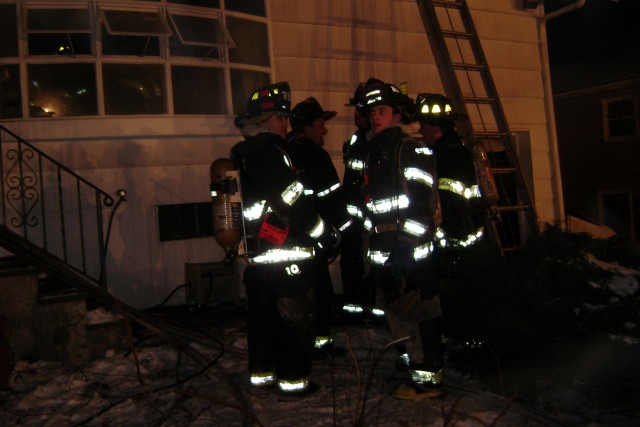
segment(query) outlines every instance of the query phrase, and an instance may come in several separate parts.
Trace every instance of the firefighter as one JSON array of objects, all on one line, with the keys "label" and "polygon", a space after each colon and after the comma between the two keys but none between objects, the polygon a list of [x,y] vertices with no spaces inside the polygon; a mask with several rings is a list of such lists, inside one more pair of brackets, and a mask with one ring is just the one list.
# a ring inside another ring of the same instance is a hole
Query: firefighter
[{"label": "firefighter", "polygon": [[316,255],[320,247],[330,245],[332,241],[325,225],[295,172],[285,151],[285,140],[290,112],[290,86],[285,82],[262,87],[254,92],[248,100],[246,112],[237,117],[235,122],[241,129],[245,139],[232,148],[231,157],[239,171],[242,193],[243,218],[246,238],[247,264],[243,279],[246,286],[248,313],[248,335],[249,371],[251,383],[256,386],[270,386],[276,384],[280,392],[290,395],[305,396],[318,387],[309,380],[315,336],[313,330],[315,275]]},{"label": "firefighter", "polygon": [[437,178],[435,160],[430,149],[409,135],[403,125],[408,125],[414,117],[414,102],[395,86],[387,83],[376,83],[365,87],[364,104],[369,116],[370,129],[365,158],[365,225],[369,230],[368,257],[371,269],[369,276],[381,296],[386,318],[394,338],[409,337],[403,357],[406,364],[408,379],[394,390],[393,396],[400,399],[425,399],[441,395],[442,389],[444,359],[441,332],[441,312],[439,294],[439,278],[433,256],[433,218],[437,205],[437,194],[434,183]]},{"label": "firefighter", "polygon": [[[326,122],[336,116],[337,111],[325,111],[315,97],[308,97],[293,108],[290,123],[292,130],[288,136],[287,152],[300,181],[306,189],[312,191],[318,211],[323,219],[339,233],[345,232],[350,226],[352,221],[347,213],[341,189],[341,185],[337,172],[329,154],[324,148],[324,138],[327,132]],[[344,353],[344,349],[336,348],[331,335],[333,313],[334,293],[328,265],[336,255],[334,248],[327,248],[316,256],[323,258],[323,262],[315,263],[318,267],[316,283],[320,286],[316,291],[317,306],[316,317],[316,338],[314,352],[315,357],[335,356]]]},{"label": "firefighter", "polygon": [[[370,128],[368,118],[363,101],[365,83],[360,83],[356,89],[354,95],[346,106],[355,107],[353,111],[353,118],[356,129],[353,135],[343,143],[343,160],[344,164],[343,189],[347,210],[353,221],[352,225],[341,237],[341,251],[340,262],[344,299],[344,303],[342,307],[342,318],[349,322],[368,322],[371,315],[383,315],[382,311],[375,308],[373,294],[365,279],[367,267],[365,259],[363,219],[365,210],[362,197],[362,187],[364,183],[364,155],[367,142],[366,136]],[[370,79],[367,83],[371,84],[376,79]]]},{"label": "firefighter", "polygon": [[437,164],[439,197],[442,214],[442,221],[436,233],[438,245],[446,252],[454,253],[458,250],[475,244],[480,241],[483,234],[482,203],[481,193],[477,181],[473,156],[464,144],[456,131],[455,120],[465,117],[452,111],[451,101],[442,94],[418,94],[416,101],[416,112],[424,142],[429,147],[433,149]]}]

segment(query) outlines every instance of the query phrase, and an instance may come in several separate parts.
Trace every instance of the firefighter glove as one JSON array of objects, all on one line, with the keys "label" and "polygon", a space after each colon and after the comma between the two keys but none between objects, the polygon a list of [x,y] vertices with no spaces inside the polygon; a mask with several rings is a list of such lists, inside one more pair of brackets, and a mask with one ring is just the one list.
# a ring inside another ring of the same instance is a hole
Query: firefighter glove
[{"label": "firefighter glove", "polygon": [[388,260],[386,264],[390,269],[391,274],[395,279],[399,279],[402,277],[408,278],[413,271],[416,262],[413,254],[414,250],[413,245],[407,242],[399,241],[391,252]]}]

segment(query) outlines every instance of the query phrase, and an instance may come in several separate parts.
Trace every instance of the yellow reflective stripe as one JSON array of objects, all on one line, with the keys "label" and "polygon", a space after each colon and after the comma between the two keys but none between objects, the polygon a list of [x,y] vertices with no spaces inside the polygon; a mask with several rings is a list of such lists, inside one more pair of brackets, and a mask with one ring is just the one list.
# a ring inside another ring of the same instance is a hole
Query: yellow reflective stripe
[{"label": "yellow reflective stripe", "polygon": [[294,181],[285,189],[281,195],[282,199],[286,204],[291,206],[304,192],[304,187],[299,181]]},{"label": "yellow reflective stripe", "polygon": [[286,392],[291,392],[302,391],[307,389],[309,385],[309,378],[297,380],[286,380],[278,379],[278,385],[281,391]]},{"label": "yellow reflective stripe", "polygon": [[264,207],[266,203],[265,199],[257,202],[243,210],[243,214],[246,220],[250,221],[258,219],[262,217],[264,211]]},{"label": "yellow reflective stripe", "polygon": [[289,262],[314,258],[315,252],[313,247],[299,247],[295,246],[289,249],[270,249],[263,253],[247,259],[249,264],[269,264],[281,262]]},{"label": "yellow reflective stripe", "polygon": [[481,197],[481,193],[478,185],[473,185],[467,188],[462,182],[448,178],[438,178],[438,189],[452,192],[465,198],[468,199],[476,197]]},{"label": "yellow reflective stripe", "polygon": [[433,176],[430,174],[418,168],[411,167],[404,169],[404,174],[405,178],[409,181],[416,181],[431,187],[433,186]]},{"label": "yellow reflective stripe", "polygon": [[353,205],[347,204],[347,211],[349,215],[356,218],[362,219],[364,218],[364,214],[363,213],[357,206]]},{"label": "yellow reflective stripe", "polygon": [[430,148],[426,147],[419,147],[414,149],[417,154],[428,155],[428,156],[433,155],[433,151]]},{"label": "yellow reflective stripe", "polygon": [[320,198],[321,198],[325,197],[333,192],[334,192],[340,188],[341,184],[339,182],[332,185],[328,188],[322,191],[318,192],[317,196]]},{"label": "yellow reflective stripe", "polygon": [[317,336],[315,340],[314,348],[319,349],[333,342],[332,338],[328,336]]},{"label": "yellow reflective stripe", "polygon": [[484,227],[480,227],[475,231],[469,234],[466,238],[462,239],[458,239],[448,238],[444,232],[444,231],[440,229],[436,232],[436,236],[438,240],[438,245],[441,247],[446,247],[447,245],[461,247],[467,247],[474,244],[481,239],[484,234]]},{"label": "yellow reflective stripe", "polygon": [[320,216],[317,216],[317,221],[315,225],[312,230],[308,233],[310,237],[314,238],[315,239],[319,238],[324,233],[325,227],[324,221],[322,220]]},{"label": "yellow reflective stripe", "polygon": [[353,224],[353,220],[351,219],[349,219],[342,225],[337,229],[341,232],[342,232],[348,228]]},{"label": "yellow reflective stripe", "polygon": [[420,223],[416,221],[408,219],[403,225],[402,230],[408,233],[418,237],[424,235],[427,230],[427,227]]},{"label": "yellow reflective stripe", "polygon": [[360,313],[364,312],[364,308],[360,305],[354,304],[347,304],[343,305],[342,310],[351,313]]},{"label": "yellow reflective stripe", "polygon": [[346,167],[348,168],[356,171],[360,171],[364,170],[365,165],[363,160],[351,159],[347,162]]},{"label": "yellow reflective stripe", "polygon": [[257,386],[262,386],[271,384],[275,382],[275,374],[272,372],[265,372],[263,373],[252,373],[250,376],[250,381],[252,385]]},{"label": "yellow reflective stripe", "polygon": [[429,242],[415,248],[414,251],[414,259],[417,260],[423,259],[428,257],[433,251],[434,247],[433,242]]},{"label": "yellow reflective stripe", "polygon": [[430,384],[437,385],[442,384],[443,380],[443,371],[441,368],[438,372],[434,372],[423,370],[416,370],[410,369],[411,381],[418,384]]},{"label": "yellow reflective stripe", "polygon": [[383,199],[373,200],[367,203],[367,208],[374,213],[380,214],[389,212],[395,209],[406,209],[409,205],[409,198],[405,195],[397,196]]},{"label": "yellow reflective stripe", "polygon": [[390,253],[389,252],[385,252],[373,250],[368,251],[368,258],[372,264],[375,264],[384,265],[388,259],[390,255]]}]

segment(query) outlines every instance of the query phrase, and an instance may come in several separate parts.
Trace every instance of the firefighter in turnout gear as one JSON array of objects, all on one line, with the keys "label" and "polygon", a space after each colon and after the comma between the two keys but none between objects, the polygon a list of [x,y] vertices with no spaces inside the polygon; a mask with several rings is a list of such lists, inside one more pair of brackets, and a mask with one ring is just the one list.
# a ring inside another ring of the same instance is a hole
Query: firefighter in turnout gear
[{"label": "firefighter in turnout gear", "polygon": [[[373,292],[365,279],[367,267],[365,258],[364,237],[365,231],[363,225],[365,207],[362,198],[362,193],[364,182],[364,158],[367,141],[366,136],[370,128],[367,114],[364,108],[364,93],[365,83],[360,83],[353,96],[346,105],[354,107],[353,115],[355,124],[357,128],[353,135],[343,145],[344,176],[342,182],[347,211],[353,220],[353,224],[347,231],[342,234],[340,264],[344,298],[344,303],[342,309],[342,317],[348,320],[353,320],[357,322],[368,320],[368,314],[382,314],[375,309]],[[373,83],[372,79],[367,83]]]},{"label": "firefighter in turnout gear", "polygon": [[249,369],[251,384],[258,386],[277,384],[279,391],[291,395],[305,395],[318,387],[309,380],[315,335],[313,329],[313,319],[315,307],[316,254],[321,246],[331,245],[332,239],[314,205],[314,199],[308,196],[285,151],[285,140],[290,112],[290,91],[287,82],[261,87],[249,97],[246,111],[234,121],[241,129],[245,139],[231,149],[231,158],[239,171],[248,263],[243,278],[246,288],[248,311],[248,337]]},{"label": "firefighter in turnout gear", "polygon": [[[336,111],[325,111],[314,97],[308,97],[293,108],[290,123],[292,130],[288,136],[287,152],[300,181],[308,191],[313,193],[317,209],[323,219],[339,233],[345,232],[350,226],[352,222],[346,210],[339,177],[329,154],[323,147],[327,131],[326,122],[337,115]],[[327,248],[316,255],[322,261],[315,264],[318,268],[316,282],[319,286],[316,290],[317,309],[316,314],[316,337],[314,355],[318,358],[337,355],[340,350],[335,348],[331,334],[334,298],[333,287],[329,270],[329,263],[337,254],[335,248]]]},{"label": "firefighter in turnout gear", "polygon": [[468,247],[480,241],[483,234],[482,220],[483,203],[477,180],[473,156],[469,149],[464,145],[455,129],[455,120],[464,117],[452,111],[450,100],[440,94],[418,94],[416,101],[416,112],[424,142],[428,147],[433,148],[437,163],[439,196],[442,213],[442,221],[436,233],[438,245],[445,249],[458,249]]},{"label": "firefighter in turnout gear", "polygon": [[432,253],[434,249],[433,232],[433,218],[437,205],[437,194],[434,184],[437,180],[435,160],[430,149],[412,137],[403,129],[402,124],[409,124],[414,117],[414,102],[393,85],[386,83],[378,83],[365,86],[364,105],[368,112],[371,129],[365,157],[365,225],[370,231],[368,249],[368,257],[371,269],[369,277],[382,299],[385,315],[394,338],[411,337],[406,343],[406,352],[402,356],[408,372],[408,379],[392,393],[399,399],[421,399],[439,396],[442,392],[444,356],[441,327],[442,314],[439,296],[439,277]]}]

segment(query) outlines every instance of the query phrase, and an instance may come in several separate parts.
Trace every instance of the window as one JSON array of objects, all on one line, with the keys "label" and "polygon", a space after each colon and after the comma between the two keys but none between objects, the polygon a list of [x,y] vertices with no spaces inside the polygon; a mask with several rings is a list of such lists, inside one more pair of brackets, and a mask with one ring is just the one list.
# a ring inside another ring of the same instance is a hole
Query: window
[{"label": "window", "polygon": [[20,74],[18,65],[8,64],[10,65],[0,65],[0,95],[0,118],[5,119],[22,117],[22,108],[20,82]]},{"label": "window", "polygon": [[227,22],[227,27],[237,45],[236,49],[230,49],[229,54],[229,60],[233,63],[240,63],[264,66],[270,66],[267,30],[266,24],[259,22],[228,17]]},{"label": "window", "polygon": [[249,92],[258,86],[269,83],[271,72],[265,0],[39,0],[0,0],[0,118],[55,118],[72,116],[123,115],[227,115],[244,109]]},{"label": "window", "polygon": [[167,114],[164,81],[164,70],[162,65],[154,64],[103,64],[103,73],[105,104],[105,111],[106,115],[156,114]]},{"label": "window", "polygon": [[604,99],[602,102],[603,108],[604,138],[606,142],[630,139],[638,136],[637,106],[635,97],[630,95],[621,97]]},{"label": "window", "polygon": [[29,93],[29,117],[52,117],[97,115],[96,76],[94,64],[29,64],[28,69]]},{"label": "window", "polygon": [[260,87],[269,84],[270,77],[268,73],[259,72],[239,69],[232,69],[230,73],[233,97],[233,113],[236,115],[241,113],[246,108],[247,102],[252,90]]},{"label": "window", "polygon": [[632,240],[638,240],[638,227],[640,227],[640,193],[626,192],[601,192],[600,197],[600,204],[602,222],[614,230],[618,236]]},{"label": "window", "polygon": [[16,6],[12,4],[0,4],[0,41],[0,58],[15,57],[19,56],[18,49],[17,17]]},{"label": "window", "polygon": [[201,203],[195,203],[168,205],[160,205],[156,206],[158,218],[159,232],[160,241],[168,241],[213,236],[213,225],[212,206],[210,202],[203,202]]},{"label": "window", "polygon": [[174,114],[224,114],[226,110],[225,84],[223,70],[219,68],[196,67],[180,66],[172,66],[172,81],[174,100]]},{"label": "window", "polygon": [[92,41],[91,36],[93,27],[89,6],[85,3],[80,3],[74,6],[64,7],[35,7],[35,5],[26,5],[23,12],[28,44],[28,55],[60,55],[71,56],[92,54]]}]

